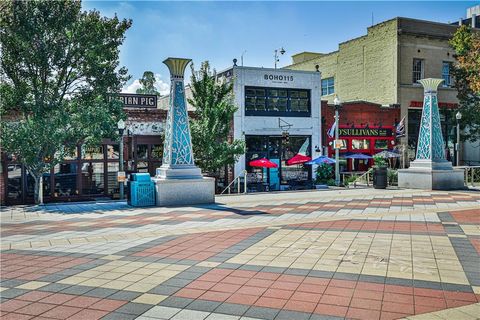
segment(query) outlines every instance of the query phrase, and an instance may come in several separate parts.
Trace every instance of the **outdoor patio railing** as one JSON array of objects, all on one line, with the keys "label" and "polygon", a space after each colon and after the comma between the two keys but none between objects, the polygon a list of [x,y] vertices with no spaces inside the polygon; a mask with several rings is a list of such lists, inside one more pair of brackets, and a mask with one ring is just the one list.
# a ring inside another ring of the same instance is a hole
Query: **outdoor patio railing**
[{"label": "outdoor patio railing", "polygon": [[228,194],[231,194],[232,189],[236,190],[235,189],[235,185],[237,188],[237,193],[239,194],[241,193],[242,179],[243,177],[243,193],[247,193],[247,171],[243,170],[241,174],[240,174],[232,180],[228,186],[220,193],[221,195],[225,193],[228,189]]},{"label": "outdoor patio railing", "polygon": [[464,171],[464,177],[465,185],[473,187],[480,186],[480,166],[458,166],[453,168],[463,169]]}]

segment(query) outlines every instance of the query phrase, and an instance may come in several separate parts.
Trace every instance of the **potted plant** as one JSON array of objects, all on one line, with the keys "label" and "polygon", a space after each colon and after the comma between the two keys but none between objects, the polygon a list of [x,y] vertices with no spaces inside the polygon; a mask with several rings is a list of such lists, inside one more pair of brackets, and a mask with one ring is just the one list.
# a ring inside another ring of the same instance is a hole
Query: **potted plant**
[{"label": "potted plant", "polygon": [[331,165],[326,163],[322,163],[324,164],[319,165],[316,170],[315,185],[316,190],[317,189],[323,189],[328,188],[328,186],[332,179],[333,175],[333,169]]},{"label": "potted plant", "polygon": [[385,189],[387,186],[387,165],[386,161],[383,157],[379,156],[374,156],[373,159],[374,159],[373,174],[373,185],[375,189]]}]

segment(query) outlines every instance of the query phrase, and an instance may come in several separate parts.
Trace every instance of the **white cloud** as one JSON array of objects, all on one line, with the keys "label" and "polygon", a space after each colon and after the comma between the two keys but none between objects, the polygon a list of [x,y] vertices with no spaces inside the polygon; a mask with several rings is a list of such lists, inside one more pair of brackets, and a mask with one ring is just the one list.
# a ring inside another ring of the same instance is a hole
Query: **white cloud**
[{"label": "white cloud", "polygon": [[[161,75],[157,73],[155,75],[155,81],[156,79],[155,86],[158,91],[159,91],[162,96],[165,95],[169,94],[170,86],[169,82],[167,82],[163,80]],[[136,93],[136,90],[140,88],[141,86],[139,79],[135,79],[131,84],[123,88],[122,92],[127,93]]]}]

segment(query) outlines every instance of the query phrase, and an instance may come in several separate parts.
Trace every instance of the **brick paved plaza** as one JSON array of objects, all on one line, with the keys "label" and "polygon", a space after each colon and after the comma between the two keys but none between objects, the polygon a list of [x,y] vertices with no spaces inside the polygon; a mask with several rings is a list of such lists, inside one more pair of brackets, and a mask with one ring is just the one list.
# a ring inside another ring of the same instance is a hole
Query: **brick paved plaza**
[{"label": "brick paved plaza", "polygon": [[403,190],[347,190],[219,197],[216,205],[172,208],[131,208],[120,202],[49,205],[37,210],[32,207],[2,207],[1,319],[232,319],[394,319],[407,317],[418,319],[477,319],[480,314],[480,192],[427,192]]}]

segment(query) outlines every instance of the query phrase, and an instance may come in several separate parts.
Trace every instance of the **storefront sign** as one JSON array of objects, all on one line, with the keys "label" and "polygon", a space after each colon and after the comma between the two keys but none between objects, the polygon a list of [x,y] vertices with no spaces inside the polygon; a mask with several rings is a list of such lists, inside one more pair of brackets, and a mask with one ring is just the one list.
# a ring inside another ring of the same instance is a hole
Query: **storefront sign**
[{"label": "storefront sign", "polygon": [[264,74],[264,80],[269,80],[273,82],[278,82],[282,83],[291,82],[295,79],[294,78],[292,75],[280,75],[274,74],[276,75],[270,74]]},{"label": "storefront sign", "polygon": [[[450,103],[442,102],[438,102],[439,109],[440,108],[454,109],[458,108],[458,104],[456,103]],[[423,106],[423,102],[421,101],[411,101],[410,103],[410,107],[413,108],[422,108]]]},{"label": "storefront sign", "polygon": [[135,94],[120,93],[118,97],[123,103],[124,107],[135,108],[157,108],[157,95]]},{"label": "storefront sign", "polygon": [[367,128],[340,128],[339,131],[339,135],[342,136],[378,136],[385,137],[392,136],[392,129],[382,128],[371,128],[373,129]]},{"label": "storefront sign", "polygon": [[120,182],[125,182],[126,180],[126,175],[125,171],[121,171],[117,172],[117,181]]}]

